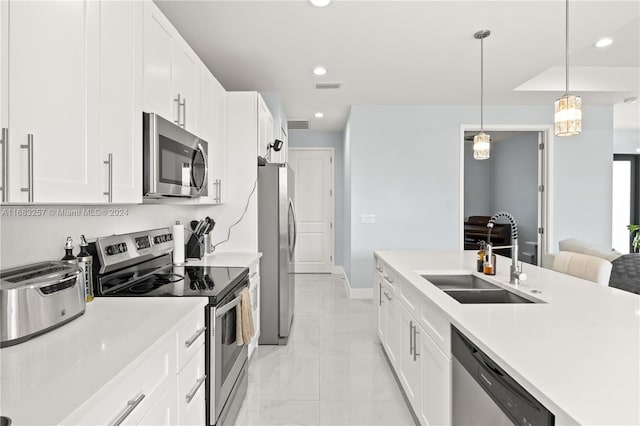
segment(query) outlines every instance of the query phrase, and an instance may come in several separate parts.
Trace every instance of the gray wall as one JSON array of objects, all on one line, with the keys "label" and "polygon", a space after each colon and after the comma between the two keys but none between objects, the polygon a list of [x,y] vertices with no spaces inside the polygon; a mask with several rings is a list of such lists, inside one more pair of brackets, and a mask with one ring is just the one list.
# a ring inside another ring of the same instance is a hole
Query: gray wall
[{"label": "gray wall", "polygon": [[[346,137],[345,150],[345,182],[350,183],[350,205],[344,204],[345,211],[351,210],[350,250],[345,246],[345,264],[351,255],[350,281],[353,288],[370,288],[372,281],[373,251],[377,249],[421,249],[458,250],[460,240],[460,133],[462,125],[478,125],[478,108],[474,106],[379,106],[352,106]],[[583,111],[583,133],[577,137],[555,139],[554,161],[550,166],[555,177],[552,218],[556,225],[551,251],[559,239],[570,237],[582,238],[606,246],[611,245],[611,161],[613,142],[613,111],[609,106],[586,106]],[[485,108],[485,122],[494,125],[552,125],[553,111],[551,106],[510,106]],[[361,224],[359,216],[364,213],[377,214],[377,224]]]},{"label": "gray wall", "polygon": [[523,251],[532,252],[532,247],[524,243],[528,241],[537,241],[538,197],[538,136],[536,132],[530,132],[508,139],[496,142],[492,148],[491,195],[492,212],[507,211],[514,216],[518,225],[519,237],[519,258],[523,259],[522,255]]},{"label": "gray wall", "polygon": [[614,153],[621,154],[636,154],[640,153],[640,129],[622,129],[614,131]]},{"label": "gray wall", "polygon": [[335,243],[335,265],[343,265],[343,245],[344,217],[343,208],[344,194],[343,190],[344,186],[343,176],[344,168],[344,153],[343,142],[344,136],[343,132],[329,131],[291,130],[289,133],[289,147],[319,148],[330,147],[334,148],[334,211],[335,233],[334,239]]},{"label": "gray wall", "polygon": [[467,218],[471,215],[487,215],[494,210],[491,203],[491,197],[487,195],[487,191],[491,191],[491,169],[494,157],[493,152],[493,148],[489,159],[480,161],[473,158],[473,142],[469,142],[465,141],[464,157],[464,217]]}]

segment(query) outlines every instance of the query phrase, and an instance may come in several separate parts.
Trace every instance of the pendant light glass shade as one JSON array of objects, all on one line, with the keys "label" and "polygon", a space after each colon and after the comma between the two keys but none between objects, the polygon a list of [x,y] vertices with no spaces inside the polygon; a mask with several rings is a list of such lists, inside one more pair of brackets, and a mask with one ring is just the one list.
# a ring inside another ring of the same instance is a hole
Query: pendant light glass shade
[{"label": "pendant light glass shade", "polygon": [[569,0],[565,0],[566,11],[565,16],[565,27],[566,31],[565,36],[565,92],[564,96],[556,100],[554,105],[555,115],[554,113],[555,133],[556,136],[573,136],[581,133],[582,123],[581,97],[569,94],[569,9]]},{"label": "pendant light glass shade", "polygon": [[571,136],[581,134],[582,122],[581,98],[570,94],[566,94],[561,98],[557,99],[555,102],[555,136]]},{"label": "pendant light glass shade", "polygon": [[490,135],[482,132],[474,136],[473,147],[473,153],[474,159],[479,160],[485,160],[490,158]]},{"label": "pendant light glass shade", "polygon": [[481,80],[480,113],[480,133],[474,136],[473,151],[474,160],[485,160],[490,158],[490,135],[483,132],[483,103],[484,95],[483,88],[484,84],[483,49],[483,40],[490,35],[490,30],[481,30],[474,33],[474,38],[481,40],[481,50],[480,73]]}]

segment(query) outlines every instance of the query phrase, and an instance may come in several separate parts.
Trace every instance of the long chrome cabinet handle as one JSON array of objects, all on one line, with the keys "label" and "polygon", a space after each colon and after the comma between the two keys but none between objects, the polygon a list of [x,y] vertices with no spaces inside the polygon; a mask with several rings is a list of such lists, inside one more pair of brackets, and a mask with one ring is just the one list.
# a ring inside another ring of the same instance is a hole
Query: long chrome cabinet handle
[{"label": "long chrome cabinet handle", "polygon": [[409,341],[409,354],[412,355],[414,351],[413,336],[414,338],[413,327],[413,323],[411,320],[409,323],[409,332],[410,336]]},{"label": "long chrome cabinet handle", "polygon": [[379,283],[379,306],[381,306],[383,302],[382,295],[382,283]]},{"label": "long chrome cabinet handle", "polygon": [[205,381],[207,376],[205,375],[198,379],[196,383],[192,389],[185,397],[186,403],[190,403],[199,389]]},{"label": "long chrome cabinet handle", "polygon": [[214,182],[215,189],[216,191],[216,195],[214,199],[215,202],[220,203],[221,203],[221,181],[220,179],[216,179]]},{"label": "long chrome cabinet handle", "polygon": [[186,129],[186,98],[183,98],[181,105],[182,106],[183,114],[182,128],[185,129]]},{"label": "long chrome cabinet handle", "polygon": [[174,98],[174,102],[176,102],[177,110],[177,116],[176,114],[177,119],[173,122],[179,126],[181,126],[180,119],[180,113],[181,99],[181,95],[178,93],[176,98]]},{"label": "long chrome cabinet handle", "polygon": [[140,394],[137,398],[128,401],[125,409],[114,421],[109,424],[112,426],[118,426],[124,422],[124,421],[142,401],[146,396],[145,394]]},{"label": "long chrome cabinet handle", "polygon": [[417,352],[417,338],[419,334],[419,332],[416,325],[415,327],[414,325],[413,332],[413,346],[414,344],[413,351],[413,360],[416,361],[418,356],[420,356],[420,353]]},{"label": "long chrome cabinet handle", "polygon": [[197,330],[193,336],[185,342],[185,347],[188,348],[198,339],[200,335],[201,335],[205,332],[206,328],[207,327],[202,327],[201,329]]},{"label": "long chrome cabinet handle", "polygon": [[2,138],[0,142],[2,145],[2,151],[3,161],[2,165],[3,169],[2,178],[2,185],[0,188],[2,192],[2,202],[8,202],[8,183],[9,179],[8,162],[8,135],[9,131],[8,128],[2,128]]},{"label": "long chrome cabinet handle", "polygon": [[108,156],[108,160],[107,160],[103,162],[104,164],[108,165],[108,192],[103,192],[103,195],[107,195],[108,197],[108,202],[111,203],[113,202],[113,154],[109,152]]},{"label": "long chrome cabinet handle", "polygon": [[34,174],[33,151],[33,134],[27,134],[27,144],[25,145],[21,144],[20,147],[27,150],[28,156],[28,184],[27,188],[21,188],[21,192],[28,192],[28,202],[33,202],[34,198]]}]

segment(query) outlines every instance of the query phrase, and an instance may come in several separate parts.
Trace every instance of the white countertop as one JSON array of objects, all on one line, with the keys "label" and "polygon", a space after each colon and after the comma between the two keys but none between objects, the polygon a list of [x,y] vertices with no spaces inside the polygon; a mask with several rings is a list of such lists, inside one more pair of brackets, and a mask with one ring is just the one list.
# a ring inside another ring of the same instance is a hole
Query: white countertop
[{"label": "white countertop", "polygon": [[[421,277],[420,273],[445,274],[470,272],[491,279],[475,272],[475,252],[376,251],[376,254],[443,310],[450,318],[451,322],[483,350],[534,396],[556,415],[556,424],[568,423],[611,425],[640,424],[640,296],[530,265],[523,264],[529,279],[519,286],[518,291],[546,302],[537,304],[461,304]],[[510,259],[498,256],[496,279],[506,288],[513,289],[513,285],[508,284]],[[542,294],[531,294],[532,289],[541,290]]]},{"label": "white countertop", "polygon": [[262,253],[258,252],[213,252],[215,253],[206,255],[201,259],[187,259],[187,266],[215,266],[238,267],[247,267],[256,262],[262,257]]},{"label": "white countertop", "polygon": [[52,331],[20,344],[0,349],[0,414],[12,418],[14,425],[30,424],[37,425],[58,424],[126,367],[139,357],[155,342],[165,335],[177,322],[196,309],[203,309],[208,299],[199,298],[97,298],[87,305],[84,315]]}]

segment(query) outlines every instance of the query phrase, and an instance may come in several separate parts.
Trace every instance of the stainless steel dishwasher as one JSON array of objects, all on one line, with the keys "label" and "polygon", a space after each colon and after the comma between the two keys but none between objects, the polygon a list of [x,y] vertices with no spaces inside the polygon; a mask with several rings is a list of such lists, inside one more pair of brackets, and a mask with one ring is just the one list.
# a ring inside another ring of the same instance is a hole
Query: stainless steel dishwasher
[{"label": "stainless steel dishwasher", "polygon": [[500,425],[545,426],[554,426],[554,415],[548,410],[485,354],[464,336],[454,327],[452,331],[452,352],[453,356],[452,373],[452,425],[477,425],[496,426]]}]

